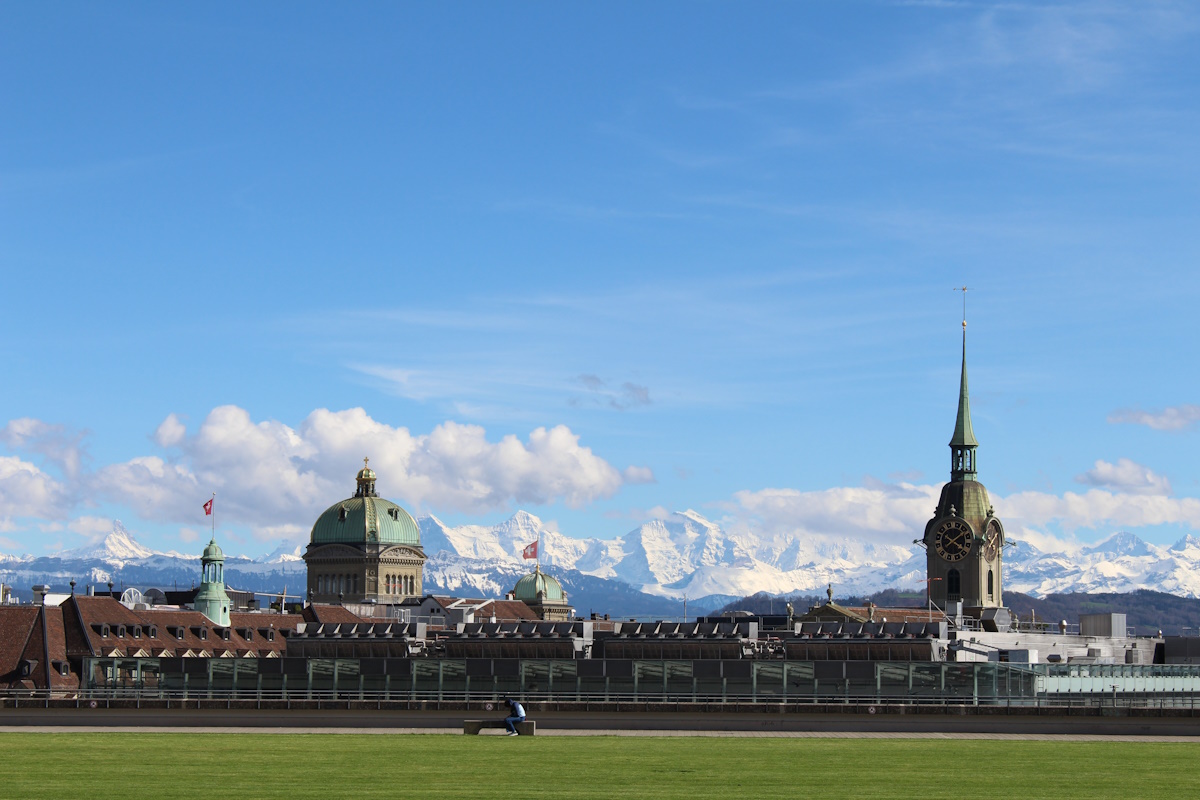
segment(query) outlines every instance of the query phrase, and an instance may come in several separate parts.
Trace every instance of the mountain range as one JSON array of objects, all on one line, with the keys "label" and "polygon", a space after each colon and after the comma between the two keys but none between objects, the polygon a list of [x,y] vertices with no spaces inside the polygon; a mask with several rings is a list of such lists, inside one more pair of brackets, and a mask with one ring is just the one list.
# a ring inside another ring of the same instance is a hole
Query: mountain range
[{"label": "mountain range", "polygon": [[[917,545],[885,545],[853,540],[761,535],[750,531],[731,532],[690,509],[645,523],[615,539],[577,538],[552,530],[534,515],[521,511],[499,525],[448,526],[432,515],[418,519],[426,553],[425,590],[460,595],[502,597],[531,566],[521,553],[530,542],[540,541],[542,566],[559,578],[578,612],[611,612],[621,616],[680,616],[687,601],[689,614],[703,613],[740,597],[762,592],[777,596],[820,592],[831,583],[840,594],[868,594],[890,588],[911,589],[920,586],[925,573],[925,552]],[[1020,539],[1005,554],[1005,589],[1037,597],[1065,593],[1128,592],[1146,588],[1192,598],[1200,597],[1200,538],[1187,536],[1168,548],[1150,543],[1123,531],[1071,553],[1047,553]],[[165,588],[192,586],[199,574],[199,555],[154,551],[140,544],[118,520],[99,544],[43,557],[0,555],[0,581],[22,589],[41,582],[65,591],[67,582]],[[301,593],[305,580],[302,546],[286,543],[262,557],[226,556],[226,578],[231,587],[254,591]]]}]

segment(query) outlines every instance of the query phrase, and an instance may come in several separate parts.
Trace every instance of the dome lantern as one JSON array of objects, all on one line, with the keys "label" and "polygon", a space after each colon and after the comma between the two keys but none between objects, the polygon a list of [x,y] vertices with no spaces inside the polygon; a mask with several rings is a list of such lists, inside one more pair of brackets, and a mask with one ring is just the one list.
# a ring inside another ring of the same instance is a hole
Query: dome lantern
[{"label": "dome lantern", "polygon": [[369,457],[364,457],[364,467],[358,473],[356,477],[357,487],[355,497],[378,497],[375,488],[376,476],[374,471],[369,468]]}]

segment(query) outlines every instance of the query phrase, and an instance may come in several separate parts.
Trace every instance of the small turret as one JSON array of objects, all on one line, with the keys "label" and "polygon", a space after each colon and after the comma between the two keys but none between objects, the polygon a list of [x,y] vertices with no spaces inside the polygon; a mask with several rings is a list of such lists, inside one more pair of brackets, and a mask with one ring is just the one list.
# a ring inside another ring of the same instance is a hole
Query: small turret
[{"label": "small turret", "polygon": [[216,625],[226,627],[230,626],[230,598],[226,592],[223,577],[223,568],[224,556],[214,537],[206,547],[202,555],[202,583],[194,601],[194,607]]}]

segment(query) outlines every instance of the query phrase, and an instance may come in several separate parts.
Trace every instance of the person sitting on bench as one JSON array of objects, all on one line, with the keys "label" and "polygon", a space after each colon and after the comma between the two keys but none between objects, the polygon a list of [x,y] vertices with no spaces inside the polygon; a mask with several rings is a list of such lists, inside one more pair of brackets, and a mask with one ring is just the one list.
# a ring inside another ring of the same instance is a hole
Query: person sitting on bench
[{"label": "person sitting on bench", "polygon": [[506,717],[504,721],[508,731],[507,735],[512,736],[519,735],[514,724],[526,721],[526,714],[522,704],[513,699],[505,699],[504,701],[510,709],[511,715]]}]

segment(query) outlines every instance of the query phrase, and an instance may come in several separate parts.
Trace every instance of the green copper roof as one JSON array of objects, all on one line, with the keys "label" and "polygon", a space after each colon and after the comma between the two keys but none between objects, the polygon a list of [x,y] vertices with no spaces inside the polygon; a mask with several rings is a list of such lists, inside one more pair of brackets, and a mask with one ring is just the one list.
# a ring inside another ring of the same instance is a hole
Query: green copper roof
[{"label": "green copper roof", "polygon": [[[556,579],[540,571],[540,565],[533,572],[519,579],[513,591],[514,598],[525,603],[554,602],[564,602],[565,598],[561,585]],[[543,596],[538,597],[539,593]]]},{"label": "green copper roof", "polygon": [[224,561],[223,551],[215,541],[214,537],[203,551],[202,560],[207,561]]},{"label": "green copper roof", "polygon": [[971,422],[969,401],[967,369],[965,353],[965,328],[964,326],[963,339],[963,352],[958,409],[954,433],[949,446],[970,447],[978,446],[978,442],[974,436]]},{"label": "green copper roof", "polygon": [[380,498],[367,496],[349,498],[331,506],[321,514],[312,529],[310,540],[312,544],[339,543],[361,544],[368,543],[420,545],[420,535],[417,523],[408,512],[394,503]]},{"label": "green copper roof", "polygon": [[977,533],[982,533],[984,523],[993,511],[989,495],[983,484],[977,481],[953,481],[943,486],[937,508],[937,517],[950,516],[950,507],[953,507],[955,516],[965,519],[974,526]]},{"label": "green copper roof", "polygon": [[376,473],[365,465],[368,460],[364,458],[364,467],[356,476],[356,495],[333,505],[320,515],[313,527],[310,538],[312,544],[342,543],[353,544],[367,543],[420,545],[419,527],[409,513],[396,504],[378,497],[375,490]]}]

